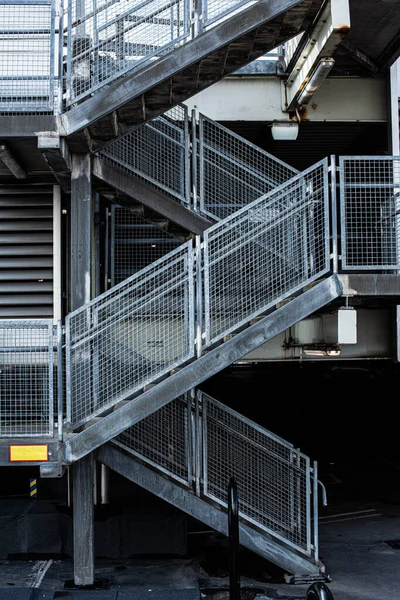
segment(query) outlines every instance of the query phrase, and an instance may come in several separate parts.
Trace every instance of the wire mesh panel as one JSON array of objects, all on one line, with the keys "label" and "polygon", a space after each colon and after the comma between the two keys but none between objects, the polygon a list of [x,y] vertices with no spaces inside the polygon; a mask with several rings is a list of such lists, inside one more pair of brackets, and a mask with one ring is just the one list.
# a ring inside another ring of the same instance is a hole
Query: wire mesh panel
[{"label": "wire mesh panel", "polygon": [[188,402],[185,396],[181,396],[152,414],[124,432],[114,442],[135,456],[162,472],[186,485],[191,486],[191,473],[190,469],[191,459],[191,448],[189,440],[189,423]]},{"label": "wire mesh panel", "polygon": [[329,270],[329,205],[327,172],[328,166],[326,159],[296,176],[286,183],[220,222],[205,231],[204,237],[205,337],[206,346],[213,343],[267,310],[297,291]]},{"label": "wire mesh panel", "polygon": [[114,205],[111,210],[111,286],[116,285],[138,271],[147,266],[181,245],[183,243],[164,231],[138,217],[128,209]]},{"label": "wire mesh panel", "polygon": [[399,253],[400,165],[400,157],[340,157],[340,171],[341,241],[342,268],[362,270],[399,269],[400,265]]},{"label": "wire mesh panel", "polygon": [[203,27],[206,28],[225,18],[232,15],[246,7],[256,3],[257,0],[203,0]]},{"label": "wire mesh panel", "polygon": [[311,555],[310,472],[310,463],[308,458],[283,440],[208,396],[203,395],[203,404],[204,494],[226,507],[227,503],[227,486],[231,477],[235,478],[238,486],[239,514],[243,518],[306,554]]},{"label": "wire mesh panel", "polygon": [[5,437],[28,436],[45,436],[53,434],[53,367],[54,363],[53,350],[53,325],[51,321],[0,321],[0,436]]},{"label": "wire mesh panel", "polygon": [[54,97],[54,6],[50,0],[24,0],[20,2],[13,0],[0,0],[0,112],[45,112],[53,110]]},{"label": "wire mesh panel", "polygon": [[188,242],[68,316],[66,322],[67,346],[67,391],[68,421],[74,427],[99,414],[117,403],[130,397],[145,386],[191,358],[194,353],[193,248]]},{"label": "wire mesh panel", "polygon": [[99,153],[99,156],[150,185],[183,202],[190,202],[190,176],[188,123],[187,108],[182,106],[177,106],[170,110],[160,117],[143,125],[109,145],[106,149]]},{"label": "wire mesh panel", "polygon": [[286,181],[298,173],[298,171],[210,119],[200,113],[199,118],[199,161],[198,165],[200,206],[201,212],[218,220],[223,219]]},{"label": "wire mesh panel", "polygon": [[69,5],[68,20],[67,95],[66,104],[69,106],[119,77],[140,67],[151,58],[160,56],[187,37],[189,30],[190,13],[188,0],[148,0],[140,1],[126,0],[122,3],[118,0],[71,0]]}]

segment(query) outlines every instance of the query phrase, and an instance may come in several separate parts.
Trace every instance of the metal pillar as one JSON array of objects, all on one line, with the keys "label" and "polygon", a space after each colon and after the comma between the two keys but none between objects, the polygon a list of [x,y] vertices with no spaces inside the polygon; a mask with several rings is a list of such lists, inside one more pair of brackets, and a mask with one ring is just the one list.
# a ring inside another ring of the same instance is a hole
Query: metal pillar
[{"label": "metal pillar", "polygon": [[[89,154],[73,154],[72,162],[70,224],[71,238],[70,309],[73,311],[91,300],[93,285],[93,261],[92,263],[94,206],[91,182],[91,160]],[[85,586],[92,585],[94,581],[94,486],[95,462],[91,453],[75,463],[72,467],[73,511],[74,567],[74,585]]]},{"label": "metal pillar", "polygon": [[73,526],[74,548],[74,585],[85,586],[93,585],[94,581],[94,488],[93,484],[94,462],[93,455],[89,454],[77,462],[73,466]]},{"label": "metal pillar", "polygon": [[[400,86],[400,58],[390,67],[390,91],[389,95],[390,107],[390,124],[389,131],[391,148],[390,148],[392,156],[400,156],[399,108]],[[396,327],[395,338],[396,342],[395,355],[396,362],[400,362],[400,305],[396,305],[396,310],[395,317]]]}]

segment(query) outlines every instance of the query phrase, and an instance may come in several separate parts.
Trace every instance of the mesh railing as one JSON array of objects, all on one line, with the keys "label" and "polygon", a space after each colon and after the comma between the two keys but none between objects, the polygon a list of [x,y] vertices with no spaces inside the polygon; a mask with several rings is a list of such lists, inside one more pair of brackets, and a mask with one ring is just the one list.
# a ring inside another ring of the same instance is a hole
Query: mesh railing
[{"label": "mesh railing", "polygon": [[254,3],[257,0],[204,0],[200,10],[195,9],[190,0],[147,0],[135,3],[130,0],[123,7],[118,0],[97,2],[97,0],[72,0],[69,6],[67,31],[68,41],[67,59],[66,104],[67,108],[120,77],[134,72],[188,40],[194,34],[191,25],[191,14],[193,10],[197,15],[200,23],[198,33]]},{"label": "mesh railing", "polygon": [[49,321],[24,321],[0,321],[0,437],[37,436],[49,436],[53,434],[53,419],[54,415],[53,396],[53,384],[54,350],[53,323]]},{"label": "mesh railing", "polygon": [[309,458],[293,448],[290,444],[208,396],[203,395],[204,494],[226,507],[227,503],[226,483],[233,477],[237,480],[240,516],[251,523],[309,555],[311,554],[310,465]]},{"label": "mesh railing", "polygon": [[99,153],[100,157],[113,164],[166,194],[185,203],[190,202],[190,179],[189,142],[187,108],[183,106],[176,106],[161,116],[137,128],[132,132],[110,144],[106,149]]},{"label": "mesh railing", "polygon": [[111,251],[110,255],[111,269],[111,286],[116,285],[178,247],[182,242],[174,238],[168,233],[136,216],[128,209],[119,206],[113,205],[111,209]]},{"label": "mesh railing", "polygon": [[174,479],[186,485],[191,487],[192,479],[191,463],[192,452],[189,421],[190,417],[190,406],[186,397],[182,396],[163,407],[124,432],[114,442],[141,460]]},{"label": "mesh railing", "polygon": [[283,183],[298,173],[298,171],[212,120],[200,114],[199,119],[198,164],[197,168],[199,177],[198,188],[201,212],[217,220],[221,220]]},{"label": "mesh railing", "polygon": [[190,27],[189,0],[147,0],[136,2],[130,0],[123,4],[118,0],[105,1],[89,0],[70,0],[68,16],[67,87],[67,106],[88,96],[96,90],[122,76],[139,68],[153,57],[159,57],[179,43],[188,36]]},{"label": "mesh railing", "polygon": [[11,113],[48,112],[53,110],[54,98],[55,48],[55,12],[52,0],[0,0],[0,113]]},{"label": "mesh railing", "polygon": [[221,506],[227,511],[227,490],[230,479],[234,477],[238,485],[240,517],[249,524],[262,530],[309,556],[318,555],[317,536],[311,539],[317,518],[317,505],[313,502],[312,470],[310,466],[310,459],[288,442],[207,395],[197,391],[193,401],[185,395],[175,400],[127,430],[113,442],[159,472],[189,487],[197,495]]},{"label": "mesh railing", "polygon": [[328,162],[324,160],[296,176],[286,183],[217,224],[206,230],[204,235],[205,345],[212,344],[288,297],[329,270],[329,209]]},{"label": "mesh railing", "polygon": [[129,398],[148,384],[191,358],[194,353],[194,333],[193,246],[188,242],[66,317],[67,388],[68,424],[74,427],[85,422],[121,401]]},{"label": "mesh railing", "polygon": [[398,270],[400,266],[399,224],[400,206],[400,157],[379,156],[340,157],[339,168],[340,196],[341,246],[341,263],[343,269],[370,270]]}]

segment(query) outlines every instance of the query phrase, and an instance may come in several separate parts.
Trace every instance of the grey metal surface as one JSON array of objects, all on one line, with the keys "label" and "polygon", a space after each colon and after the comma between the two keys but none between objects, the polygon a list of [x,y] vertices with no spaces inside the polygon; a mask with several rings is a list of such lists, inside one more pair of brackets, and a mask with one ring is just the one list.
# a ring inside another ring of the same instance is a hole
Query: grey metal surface
[{"label": "grey metal surface", "polygon": [[264,151],[248,141],[200,113],[199,117],[198,152],[198,194],[200,198],[200,209],[202,213],[216,220],[221,220],[275,188],[297,174],[297,170]]},{"label": "grey metal surface", "polygon": [[55,340],[52,321],[10,321],[0,320],[0,437],[53,436],[54,409],[53,402],[53,382],[54,354],[53,348]]},{"label": "grey metal surface", "polygon": [[[209,220],[194,212],[189,210],[183,205],[164,194],[158,190],[147,185],[143,182],[124,172],[114,165],[110,164],[100,157],[94,157],[92,163],[92,172],[95,178],[111,187],[116,189],[123,193],[124,196],[119,198],[118,203],[129,209],[129,197],[153,211],[165,217],[184,230],[197,234],[201,234],[211,224]],[[101,191],[99,184],[94,181],[95,188]]]},{"label": "grey metal surface", "polygon": [[400,157],[380,156],[364,156],[350,157],[342,156],[339,161],[340,208],[341,212],[341,265],[343,270],[398,270],[400,265],[399,236],[400,176]]},{"label": "grey metal surface", "polygon": [[226,482],[232,477],[236,479],[240,501],[239,515],[245,520],[311,558],[316,550],[311,548],[311,510],[310,506],[311,488],[310,459],[286,441],[281,439],[210,397],[203,394],[202,410],[203,442],[203,490],[205,495],[227,509]]},{"label": "grey metal surface", "polygon": [[55,8],[52,0],[1,0],[0,7],[0,52],[3,58],[0,65],[0,113],[47,112],[53,111],[54,93],[54,65],[55,55],[54,51],[55,33]]},{"label": "grey metal surface", "polygon": [[137,128],[133,131],[117,140],[105,148],[99,153],[100,157],[168,195],[184,203],[190,204],[190,191],[189,174],[190,170],[188,120],[187,107],[182,105],[175,107],[163,115]]},{"label": "grey metal surface", "polygon": [[151,265],[67,316],[66,324],[67,390],[68,421],[74,428],[128,397],[190,359],[194,354],[194,308],[193,251],[190,243],[186,243]]},{"label": "grey metal surface", "polygon": [[343,286],[343,290],[344,295],[353,296],[353,295],[383,297],[395,297],[400,296],[400,277],[396,274],[376,274],[368,273],[358,274],[354,273],[346,274],[342,273],[338,275]]},{"label": "grey metal surface", "polygon": [[323,280],[250,326],[237,334],[220,346],[211,350],[186,366],[173,372],[169,376],[140,394],[132,394],[130,401],[118,407],[118,409],[90,425],[87,429],[69,437],[64,443],[64,464],[70,464],[110,440],[152,413],[233,363],[278,334],[332,301],[342,294],[342,286],[336,275]]},{"label": "grey metal surface", "polygon": [[329,241],[329,208],[328,165],[325,159],[219,223],[206,230],[204,236],[204,283],[205,345],[209,346],[318,278],[330,270]]},{"label": "grey metal surface", "polygon": [[90,454],[79,460],[72,468],[73,512],[73,537],[74,559],[74,583],[78,586],[82,586],[93,585],[94,579],[94,483],[95,464],[93,456]]},{"label": "grey metal surface", "polygon": [[[175,483],[168,481],[164,477],[123,453],[111,445],[104,445],[95,453],[98,460],[123,476],[177,507],[221,533],[228,535],[228,518],[226,512],[214,506],[210,502],[196,496]],[[275,540],[244,522],[240,520],[240,544],[293,574],[319,574],[319,567],[303,556],[299,555],[292,549],[286,547]]]}]

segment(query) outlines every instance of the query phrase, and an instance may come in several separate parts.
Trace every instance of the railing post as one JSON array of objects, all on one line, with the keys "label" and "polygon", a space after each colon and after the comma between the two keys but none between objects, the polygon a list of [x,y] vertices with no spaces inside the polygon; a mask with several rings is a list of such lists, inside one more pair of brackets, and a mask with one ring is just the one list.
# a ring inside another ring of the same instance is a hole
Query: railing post
[{"label": "railing post", "polygon": [[313,517],[314,523],[313,532],[314,542],[313,540],[314,548],[314,561],[318,566],[319,558],[319,553],[318,546],[319,548],[318,525],[318,466],[316,460],[313,463]]},{"label": "railing post", "polygon": [[202,335],[203,321],[202,286],[202,260],[201,241],[200,236],[196,236],[195,256],[196,258],[196,355],[198,359],[202,353]]},{"label": "railing post", "polygon": [[239,552],[239,519],[238,498],[237,485],[235,480],[232,476],[229,483],[228,496],[228,517],[229,539],[229,570],[230,592],[230,600],[240,600],[241,595],[240,588]]},{"label": "railing post", "polygon": [[198,159],[197,152],[198,154],[197,142],[198,144],[197,135],[197,113],[196,108],[193,108],[191,115],[191,134],[192,138],[191,169],[191,175],[192,183],[191,181],[192,193],[192,206],[194,211],[198,212],[198,193],[197,186],[198,174],[197,169],[198,163]]},{"label": "railing post", "polygon": [[192,0],[192,11],[191,9],[192,17],[192,29],[191,34],[193,39],[194,38],[201,34],[204,28],[204,23],[203,2],[205,7],[207,0]]},{"label": "railing post", "polygon": [[62,342],[63,336],[62,324],[60,319],[57,325],[57,395],[58,417],[58,438],[59,442],[63,442],[63,403],[64,399],[63,388],[63,346]]},{"label": "railing post", "polygon": [[337,228],[337,200],[336,187],[337,183],[336,178],[336,159],[334,155],[331,155],[330,160],[331,184],[331,217],[332,225],[331,223],[332,249],[333,273],[338,273],[338,251]]}]

